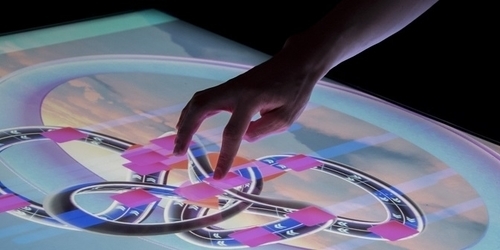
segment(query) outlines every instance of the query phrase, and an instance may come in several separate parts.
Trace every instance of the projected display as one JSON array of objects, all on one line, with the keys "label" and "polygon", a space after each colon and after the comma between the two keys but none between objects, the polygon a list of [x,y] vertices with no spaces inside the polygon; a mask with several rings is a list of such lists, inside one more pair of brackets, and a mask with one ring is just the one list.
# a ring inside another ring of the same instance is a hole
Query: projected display
[{"label": "projected display", "polygon": [[459,249],[475,246],[486,248],[499,245],[500,198],[494,191],[499,190],[500,158],[497,147],[466,134],[368,95],[327,80],[317,85],[303,114],[287,131],[252,143],[243,143],[230,173],[222,181],[211,178],[220,147],[221,133],[231,114],[220,114],[205,120],[194,139],[186,156],[172,155],[176,123],[182,108],[195,92],[218,84],[238,75],[269,57],[156,11],[151,10],[54,28],[0,37],[0,239],[5,249],[199,249],[208,248],[227,249],[252,247],[262,249]]}]

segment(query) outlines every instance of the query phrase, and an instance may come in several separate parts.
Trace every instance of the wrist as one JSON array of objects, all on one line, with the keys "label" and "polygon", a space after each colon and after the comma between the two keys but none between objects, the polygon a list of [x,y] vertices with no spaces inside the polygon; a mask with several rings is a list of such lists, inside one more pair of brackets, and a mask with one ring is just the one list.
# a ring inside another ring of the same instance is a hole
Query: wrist
[{"label": "wrist", "polygon": [[306,32],[294,35],[287,39],[286,43],[277,55],[283,57],[300,65],[300,69],[312,77],[316,77],[318,80],[325,76],[328,72],[340,62],[339,58],[334,46],[335,42],[323,42],[319,36],[308,34],[312,31],[306,31]]}]

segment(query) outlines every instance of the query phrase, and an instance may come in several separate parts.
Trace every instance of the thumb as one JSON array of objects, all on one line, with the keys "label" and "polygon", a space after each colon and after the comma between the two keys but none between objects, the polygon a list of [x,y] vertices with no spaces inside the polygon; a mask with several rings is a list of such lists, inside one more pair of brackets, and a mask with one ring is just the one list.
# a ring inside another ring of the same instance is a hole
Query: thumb
[{"label": "thumb", "polygon": [[258,140],[271,134],[282,132],[286,131],[293,121],[287,113],[282,109],[275,109],[275,110],[268,112],[264,114],[258,119],[250,123],[246,132],[245,133],[243,138],[247,141],[252,142]]}]

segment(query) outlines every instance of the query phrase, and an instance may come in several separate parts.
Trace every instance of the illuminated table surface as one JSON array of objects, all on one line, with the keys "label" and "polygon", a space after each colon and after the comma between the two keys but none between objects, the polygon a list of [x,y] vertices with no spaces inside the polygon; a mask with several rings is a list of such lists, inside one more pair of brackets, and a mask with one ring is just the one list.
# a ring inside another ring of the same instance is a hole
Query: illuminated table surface
[{"label": "illuminated table surface", "polygon": [[[327,80],[318,84],[304,113],[286,132],[251,143],[242,143],[234,173],[249,181],[213,195],[211,202],[190,201],[173,190],[206,181],[219,150],[221,133],[230,114],[220,114],[205,121],[197,134],[188,158],[176,161],[175,167],[148,174],[140,174],[123,165],[131,162],[123,154],[132,148],[151,144],[152,140],[175,133],[175,125],[181,110],[194,92],[225,81],[266,60],[267,56],[211,34],[164,14],[151,10],[54,28],[0,37],[0,101],[3,107],[0,123],[0,236],[3,245],[10,249],[88,248],[89,241],[97,248],[147,249],[238,248],[252,246],[263,249],[360,249],[425,248],[454,249],[474,246],[480,248],[498,246],[500,197],[494,192],[499,188],[500,159],[497,146],[487,144],[461,132],[383,101]],[[278,163],[297,155],[316,160],[320,165],[300,172]],[[297,217],[297,211],[314,211],[311,217],[332,216],[311,225]],[[70,127],[61,136],[77,136],[66,142],[57,142],[43,133]],[[260,176],[267,165],[280,172]],[[404,228],[409,234],[396,237],[390,233]],[[251,229],[256,236],[248,241],[244,233]]]}]

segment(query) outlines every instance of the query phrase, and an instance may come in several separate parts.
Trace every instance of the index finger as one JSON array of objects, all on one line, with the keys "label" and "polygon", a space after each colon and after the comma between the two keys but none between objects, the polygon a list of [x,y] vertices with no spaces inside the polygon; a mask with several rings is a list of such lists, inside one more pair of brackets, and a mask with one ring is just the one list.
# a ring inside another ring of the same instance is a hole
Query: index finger
[{"label": "index finger", "polygon": [[230,119],[223,132],[221,149],[218,161],[216,167],[214,175],[214,179],[220,179],[224,177],[229,171],[233,162],[233,161],[236,156],[243,137],[248,127],[250,122],[253,115],[252,110],[248,109],[236,109],[233,113]]},{"label": "index finger", "polygon": [[208,113],[211,113],[208,109],[201,107],[193,107],[190,101],[182,111],[177,126],[176,126],[178,130],[175,141],[174,154],[185,154],[193,135],[198,129]]}]

